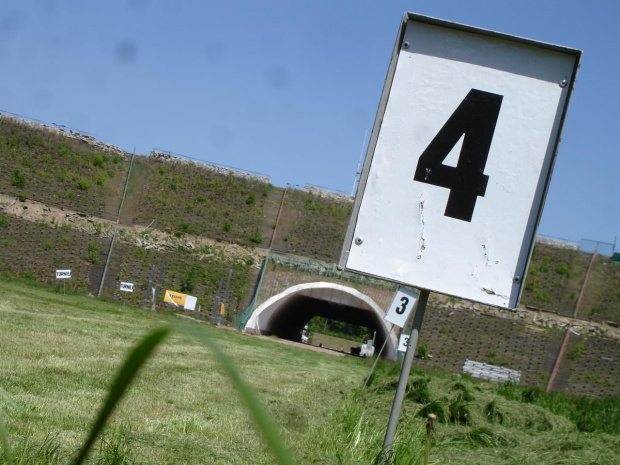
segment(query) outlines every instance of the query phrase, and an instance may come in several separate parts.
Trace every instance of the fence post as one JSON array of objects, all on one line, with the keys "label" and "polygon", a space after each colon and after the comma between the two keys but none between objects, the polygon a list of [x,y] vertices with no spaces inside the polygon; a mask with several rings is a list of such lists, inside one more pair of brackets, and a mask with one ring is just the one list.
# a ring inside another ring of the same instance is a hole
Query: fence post
[{"label": "fence post", "polygon": [[109,249],[104,267],[100,284],[98,291],[97,297],[101,296],[108,267],[112,252],[117,230],[115,229],[112,237]]},{"label": "fence post", "polygon": [[[552,390],[554,381],[562,361],[565,350],[566,349],[572,328],[572,323],[569,323],[565,335],[564,339],[557,356],[549,378],[545,392],[549,392]],[[586,286],[589,276],[597,254],[597,250],[598,246],[595,246],[595,248],[580,291],[574,312],[573,317],[576,318]]]},{"label": "fence post", "polygon": [[150,272],[149,279],[142,306],[146,307],[148,300],[149,295],[151,291],[152,283],[154,275],[155,269],[155,265],[152,265]]},{"label": "fence post", "polygon": [[404,360],[402,365],[399,379],[387,427],[383,445],[384,449],[379,463],[383,465],[388,463],[392,455],[392,444],[394,439],[404,397],[418,339],[419,332],[422,324],[429,295],[429,291],[422,289],[419,297],[416,306],[411,333],[408,342]]},{"label": "fence post", "polygon": [[268,250],[259,277],[253,298],[250,304],[246,310],[241,315],[238,322],[238,329],[242,329],[250,318],[256,306],[264,277],[269,261],[271,250]]},{"label": "fence post", "polygon": [[154,292],[151,311],[155,311],[155,308],[160,287],[163,276],[165,261],[163,257],[161,263],[160,271],[157,282]]},{"label": "fence post", "polygon": [[123,194],[119,208],[119,210],[117,216],[117,223],[121,222],[120,221],[120,218],[123,205],[126,195],[128,187],[130,177],[133,163],[135,155],[135,149],[132,155],[128,172],[124,188]]},{"label": "fence post", "polygon": [[216,296],[215,297],[213,306],[210,317],[210,322],[211,324],[215,324],[216,320],[216,315],[219,310],[220,297],[223,283],[223,278],[220,278],[219,284]]}]

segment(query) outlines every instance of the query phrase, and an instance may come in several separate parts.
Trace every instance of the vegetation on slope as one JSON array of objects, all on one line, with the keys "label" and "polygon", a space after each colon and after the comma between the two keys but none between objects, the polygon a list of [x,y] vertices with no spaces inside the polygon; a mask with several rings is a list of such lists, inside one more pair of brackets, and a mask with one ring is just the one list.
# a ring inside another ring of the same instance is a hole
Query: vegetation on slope
[{"label": "vegetation on slope", "polygon": [[106,217],[106,212],[117,213],[128,167],[128,160],[119,154],[110,155],[87,143],[63,136],[61,133],[32,128],[11,118],[0,117],[0,192],[24,199],[26,198],[80,212],[88,213]]},{"label": "vegetation on slope", "polygon": [[283,210],[279,226],[279,232],[275,245],[275,249],[304,256],[332,261],[338,261],[350,215],[352,210],[352,203],[350,202],[317,195],[313,193],[294,190],[289,190]]},{"label": "vegetation on slope", "polygon": [[138,156],[134,163],[135,170],[130,181],[127,200],[124,206],[123,220],[131,224],[149,224],[158,229],[165,229],[173,233],[199,235],[249,245],[265,245],[265,239],[260,231],[264,216],[264,207],[266,198],[273,186],[263,182],[215,172],[194,163],[182,161],[166,161]]},{"label": "vegetation on slope", "polygon": [[[527,276],[521,302],[528,305],[567,316],[574,316],[578,299],[592,256],[591,254],[573,250],[561,249],[538,243],[534,249]],[[613,263],[609,257],[598,256],[595,260],[577,316],[583,319],[620,323],[620,265]]]},{"label": "vegetation on slope", "polygon": [[[124,225],[138,224],[165,231],[179,239],[187,235],[202,236],[250,247],[270,245],[270,234],[276,226],[278,199],[284,199],[284,190],[263,182],[217,172],[186,161],[165,161],[152,157],[135,157],[121,220]],[[0,192],[24,199],[28,198],[59,207],[116,219],[129,169],[129,156],[105,153],[100,148],[83,141],[72,139],[60,133],[21,123],[14,119],[1,117],[0,126]],[[338,259],[352,206],[351,202],[288,188],[277,227],[273,249],[285,252],[334,262]],[[573,315],[591,255],[573,250],[565,250],[539,244],[535,247],[521,302],[526,305],[567,316]],[[579,318],[620,323],[620,266],[605,257],[599,257],[595,262],[578,314]],[[179,281],[185,279],[191,284],[192,276],[180,276]],[[52,242],[54,249],[68,248]]]},{"label": "vegetation on slope", "polygon": [[[269,247],[272,232],[276,224],[279,204],[266,208],[269,201],[278,202],[285,190],[259,180],[223,173],[200,164],[184,160],[137,156],[134,161],[121,216],[121,223],[145,225],[180,236],[186,234],[203,236],[249,246]],[[129,171],[130,156],[105,153],[86,142],[66,137],[61,133],[22,123],[12,118],[0,117],[0,193],[116,220]],[[290,188],[278,226],[275,248],[282,251],[335,261],[340,252],[352,203]]]}]

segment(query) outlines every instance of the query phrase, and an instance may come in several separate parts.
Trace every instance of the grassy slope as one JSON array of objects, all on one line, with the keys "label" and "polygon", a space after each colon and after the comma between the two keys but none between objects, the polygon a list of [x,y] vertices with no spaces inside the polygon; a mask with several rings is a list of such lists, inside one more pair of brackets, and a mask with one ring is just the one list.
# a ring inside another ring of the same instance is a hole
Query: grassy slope
[{"label": "grassy slope", "polygon": [[334,262],[338,261],[353,203],[315,195],[310,192],[306,192],[295,190],[289,190],[283,208],[274,245],[274,249],[314,258],[328,260]]},{"label": "grassy slope", "polygon": [[[195,234],[248,246],[268,246],[283,190],[257,181],[250,181],[201,169],[191,164],[162,162],[149,157],[135,157],[122,217],[122,223],[149,225],[160,230],[167,228],[174,234]],[[129,163],[128,157],[108,156],[88,144],[27,126],[7,118],[0,118],[0,193],[25,197],[52,205],[111,218],[118,211]],[[339,256],[352,204],[292,189],[287,191],[273,249],[335,262]],[[591,254],[563,250],[539,244],[535,247],[521,303],[572,317]],[[620,266],[612,264],[609,258],[601,257],[595,262],[579,313],[579,318],[620,323]],[[23,175],[25,186],[21,188],[15,186],[14,170]]]},{"label": "grassy slope", "polygon": [[124,222],[135,224],[151,224],[158,229],[167,228],[175,232],[199,235],[249,245],[266,245],[266,239],[260,233],[263,220],[266,199],[273,187],[269,184],[216,173],[193,164],[158,161],[150,157],[136,157],[122,216]]},{"label": "grassy slope", "polygon": [[[176,322],[173,317],[80,296],[56,294],[45,288],[14,281],[1,281],[0,286],[0,387],[14,405],[0,399],[0,404],[7,413],[11,442],[19,455],[45,444],[59,445],[58,455],[65,460],[25,460],[21,463],[64,463],[81,443],[122,358],[136,341],[152,327]],[[582,403],[567,403],[559,397],[548,398],[535,391],[475,381],[436,371],[415,371],[411,378],[411,388],[405,403],[396,446],[397,463],[419,463],[424,443],[424,420],[418,417],[430,400],[446,420],[437,424],[431,463],[497,464],[618,463],[620,459],[620,415],[617,401],[586,405],[587,416],[575,416]],[[204,331],[229,354],[279,425],[291,451],[300,463],[371,463],[380,448],[397,378],[398,365],[383,365],[366,391],[358,390],[369,368],[359,359],[327,356],[204,325]],[[117,444],[138,463],[274,463],[224,373],[209,352],[187,337],[176,334],[159,349],[139,376],[108,429],[101,447],[107,454]],[[576,425],[593,432],[580,434]]]},{"label": "grassy slope", "polygon": [[[36,130],[11,119],[0,117],[0,184],[2,193],[23,197],[69,209],[110,218],[109,211],[114,218],[118,208],[128,168],[128,161],[122,156],[105,154],[91,145],[47,131]],[[22,182],[16,184],[15,171],[19,172]]]},{"label": "grassy slope", "polygon": [[[530,263],[521,302],[566,316],[573,316],[579,295],[592,255],[584,252],[560,249],[537,243]],[[611,320],[620,323],[620,265],[614,264],[609,257],[598,256],[593,264],[592,269],[578,314],[579,318],[597,321]]]}]

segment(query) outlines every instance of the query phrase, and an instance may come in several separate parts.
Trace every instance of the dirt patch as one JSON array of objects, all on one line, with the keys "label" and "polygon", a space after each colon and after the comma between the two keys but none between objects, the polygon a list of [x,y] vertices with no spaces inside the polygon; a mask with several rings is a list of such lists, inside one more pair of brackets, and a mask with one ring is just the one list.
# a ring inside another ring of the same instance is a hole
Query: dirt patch
[{"label": "dirt patch", "polygon": [[32,200],[20,201],[16,198],[8,195],[0,194],[0,210],[10,215],[36,223],[42,223],[52,227],[61,227],[67,223],[71,229],[102,237],[111,237],[116,229],[118,232],[117,239],[148,250],[153,249],[160,250],[180,248],[191,250],[209,248],[224,255],[236,258],[252,256],[257,264],[266,253],[263,249],[246,247],[236,244],[220,242],[201,236],[196,236],[184,234],[179,237],[159,230],[151,229],[147,226],[135,225],[120,225],[115,222],[61,208],[46,205]]},{"label": "dirt patch", "polygon": [[246,333],[250,336],[286,345],[293,346],[316,352],[323,353],[336,356],[345,356],[346,354],[337,351],[319,347],[310,344],[306,344],[299,342],[292,341],[268,336],[257,335]]}]

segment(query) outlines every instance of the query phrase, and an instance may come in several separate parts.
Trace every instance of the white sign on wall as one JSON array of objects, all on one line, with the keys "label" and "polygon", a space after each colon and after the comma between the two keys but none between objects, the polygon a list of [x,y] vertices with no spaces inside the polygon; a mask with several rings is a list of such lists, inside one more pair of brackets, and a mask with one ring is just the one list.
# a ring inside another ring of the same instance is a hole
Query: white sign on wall
[{"label": "white sign on wall", "polygon": [[429,290],[501,307],[516,308],[534,240],[581,52],[412,14],[407,14],[399,34],[370,143],[340,263],[347,269]]},{"label": "white sign on wall", "polygon": [[197,297],[170,290],[166,290],[165,293],[163,302],[167,305],[172,305],[172,306],[185,309],[185,310],[194,311],[197,301]]},{"label": "white sign on wall", "polygon": [[125,282],[121,282],[120,285],[120,291],[130,292],[133,293],[134,283]]},{"label": "white sign on wall", "polygon": [[56,278],[59,279],[70,279],[71,277],[71,270],[56,270]]},{"label": "white sign on wall", "polygon": [[183,307],[185,310],[194,311],[196,306],[197,301],[197,297],[188,295],[184,305]]},{"label": "white sign on wall", "polygon": [[415,291],[400,287],[397,291],[388,310],[384,319],[401,328],[405,326],[407,320],[419,297],[419,293]]}]

